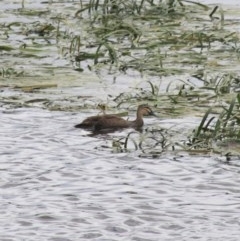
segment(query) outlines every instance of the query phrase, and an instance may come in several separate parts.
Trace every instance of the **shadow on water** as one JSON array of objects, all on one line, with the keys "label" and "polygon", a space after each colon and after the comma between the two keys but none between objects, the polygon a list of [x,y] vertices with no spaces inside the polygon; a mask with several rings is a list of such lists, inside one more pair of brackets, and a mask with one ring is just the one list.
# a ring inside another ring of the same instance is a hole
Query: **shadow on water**
[{"label": "shadow on water", "polygon": [[[91,133],[87,135],[92,137],[96,136],[100,136],[104,137],[104,136],[118,132],[121,132],[126,129],[117,128],[116,130],[116,128],[114,129],[109,128],[109,129],[96,130],[90,129],[86,130],[90,132]],[[130,128],[133,129],[135,130],[135,132],[141,133],[143,132],[143,128]]]}]

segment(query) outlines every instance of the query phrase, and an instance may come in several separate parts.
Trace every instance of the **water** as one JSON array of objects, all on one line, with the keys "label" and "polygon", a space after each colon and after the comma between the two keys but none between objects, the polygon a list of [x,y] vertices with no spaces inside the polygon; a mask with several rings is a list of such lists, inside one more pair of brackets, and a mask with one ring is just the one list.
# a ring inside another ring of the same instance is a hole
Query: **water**
[{"label": "water", "polygon": [[[107,135],[89,136],[86,131],[73,129],[73,126],[89,114],[65,111],[50,111],[42,108],[41,102],[35,102],[24,109],[1,103],[0,112],[0,156],[0,241],[74,241],[78,240],[117,241],[157,241],[161,240],[168,241],[182,240],[187,241],[197,240],[204,241],[238,241],[240,236],[240,190],[239,186],[240,178],[239,160],[236,159],[226,163],[226,158],[212,155],[190,155],[186,153],[173,153],[163,154],[157,158],[147,158],[139,156],[139,150],[128,153],[117,153],[112,150],[112,139],[127,135],[121,132],[113,133]],[[5,89],[0,95],[8,97],[13,96],[12,100],[20,96],[23,101],[30,99],[46,98],[46,94],[53,102],[70,101],[75,96],[89,95],[96,99],[101,98],[106,99],[109,93],[115,96],[120,92],[128,88],[126,80],[113,89],[109,83],[97,83],[92,82],[79,87],[56,88],[38,92],[28,93]],[[194,118],[174,119],[167,119],[162,117],[158,119],[146,119],[146,126],[157,125],[167,127],[177,125],[179,129],[185,126],[192,127],[198,123]],[[3,9],[14,9],[20,7],[20,3],[4,1]],[[26,7],[43,7],[36,1],[25,1]],[[101,97],[93,97],[94,87],[101,93]],[[87,77],[82,73],[77,80]],[[10,20],[6,11],[6,19]],[[11,80],[14,84],[16,79]],[[132,118],[134,113],[130,112]]]},{"label": "water", "polygon": [[238,161],[228,164],[223,160],[205,156],[201,157],[184,155],[180,156],[163,156],[157,159],[140,158],[136,153],[113,153],[108,149],[98,151],[98,147],[107,143],[106,138],[101,136],[91,137],[85,136],[85,132],[80,130],[76,131],[72,126],[76,123],[78,116],[70,113],[58,112],[51,112],[35,108],[27,109],[1,110],[1,129],[0,196],[1,200],[0,213],[0,240],[16,241],[23,240],[65,240],[168,240],[238,240],[240,233],[239,225],[240,197],[239,181],[240,180]]},{"label": "water", "polygon": [[230,0],[226,1],[222,0],[203,0],[199,1],[200,3],[205,4],[215,4],[230,5],[239,5],[239,1],[235,0]]}]

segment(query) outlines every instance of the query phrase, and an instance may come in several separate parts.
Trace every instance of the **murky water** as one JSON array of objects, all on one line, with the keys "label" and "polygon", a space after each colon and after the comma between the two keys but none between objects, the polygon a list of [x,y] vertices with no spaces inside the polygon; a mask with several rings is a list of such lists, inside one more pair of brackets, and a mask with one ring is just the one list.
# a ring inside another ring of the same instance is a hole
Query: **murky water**
[{"label": "murky water", "polygon": [[79,117],[70,113],[45,111],[40,109],[27,109],[1,110],[1,129],[0,196],[1,200],[0,211],[0,240],[35,240],[165,240],[238,240],[240,233],[240,221],[239,216],[240,210],[239,167],[233,163],[227,164],[222,160],[209,157],[184,156],[166,157],[155,159],[139,158],[136,153],[112,153],[109,149],[103,150],[98,150],[99,146],[107,144],[106,137],[87,137],[85,132],[80,130],[76,131],[73,127]]},{"label": "murky water", "polygon": [[[86,131],[73,129],[73,126],[89,114],[64,111],[51,111],[42,109],[41,102],[34,102],[25,108],[17,108],[5,103],[1,103],[0,116],[1,129],[0,138],[0,241],[34,241],[38,240],[55,241],[66,241],[87,240],[110,241],[130,240],[137,241],[173,241],[177,240],[226,241],[238,241],[240,236],[240,169],[239,160],[234,160],[228,163],[225,158],[203,155],[190,155],[186,153],[163,154],[157,158],[148,158],[140,157],[138,151],[127,153],[117,153],[112,151],[112,140],[116,137],[127,135],[121,132],[113,133],[107,135],[89,136]],[[107,99],[109,93],[116,95],[127,88],[128,81],[122,82],[113,89],[108,80],[104,83],[87,82],[84,88],[78,87],[58,88],[50,89],[45,92],[27,93],[4,89],[1,95],[12,96],[13,101],[20,95],[26,100],[45,98],[46,92],[54,102],[63,101],[71,101],[72,96],[88,95],[92,96],[96,89],[101,95],[93,98]],[[146,119],[146,126],[156,126],[169,127],[176,125],[182,128],[186,125],[195,127],[196,123],[195,118],[174,119]],[[2,1],[2,11],[21,7],[20,3],[15,1]],[[25,1],[29,7],[45,8],[39,1]],[[2,20],[10,21],[7,10]],[[87,74],[82,73],[77,79],[87,78]],[[131,118],[135,114],[130,112]]]}]

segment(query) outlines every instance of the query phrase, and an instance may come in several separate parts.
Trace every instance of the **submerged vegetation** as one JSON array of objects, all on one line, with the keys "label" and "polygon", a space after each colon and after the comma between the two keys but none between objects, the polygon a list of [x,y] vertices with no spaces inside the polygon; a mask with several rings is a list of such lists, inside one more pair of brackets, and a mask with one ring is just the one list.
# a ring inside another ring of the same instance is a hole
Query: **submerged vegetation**
[{"label": "submerged vegetation", "polygon": [[[237,152],[238,141],[240,136],[240,121],[239,108],[240,104],[239,87],[240,78],[238,69],[240,54],[240,35],[235,29],[239,28],[239,21],[225,17],[226,13],[220,6],[208,6],[195,1],[182,0],[90,0],[88,1],[75,1],[73,5],[66,6],[64,12],[55,14],[51,9],[53,3],[45,10],[32,10],[27,8],[27,4],[23,1],[20,9],[15,10],[15,14],[23,16],[38,16],[42,21],[34,21],[30,23],[15,22],[1,23],[2,42],[0,50],[3,56],[31,60],[47,59],[47,55],[49,48],[57,47],[59,51],[77,73],[87,71],[95,72],[102,80],[108,73],[115,81],[119,76],[130,75],[138,72],[144,80],[143,86],[116,96],[109,95],[109,108],[136,105],[140,102],[146,102],[155,107],[156,111],[169,118],[188,116],[201,116],[200,124],[193,131],[189,129],[183,137],[180,131],[155,127],[146,129],[143,133],[130,132],[126,137],[122,137],[113,141],[113,151],[120,151],[139,150],[147,155],[157,156],[166,151],[210,152],[221,153]],[[13,79],[32,76],[29,69],[25,69],[6,61],[0,69],[0,76],[2,80]],[[58,101],[53,101],[42,98],[35,98],[42,101],[42,107],[54,110],[77,110],[70,105],[79,98],[70,97],[68,107],[61,106]],[[48,86],[55,87],[54,83],[41,84],[37,83],[29,86],[21,86],[21,90],[27,92],[35,92]],[[9,36],[17,34],[23,38],[17,46],[8,44]],[[24,106],[28,106],[36,101],[28,99],[24,101]],[[32,71],[36,75],[42,75],[41,71],[36,71],[37,65]],[[55,71],[48,66],[47,75]],[[89,108],[89,104],[84,104],[81,108]],[[62,101],[67,102],[64,97]]]}]

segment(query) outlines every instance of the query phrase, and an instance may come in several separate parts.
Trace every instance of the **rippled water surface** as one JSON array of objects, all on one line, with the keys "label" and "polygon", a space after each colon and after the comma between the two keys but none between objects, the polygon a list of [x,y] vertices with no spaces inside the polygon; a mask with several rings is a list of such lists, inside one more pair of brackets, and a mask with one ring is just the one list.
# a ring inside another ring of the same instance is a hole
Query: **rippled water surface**
[{"label": "rippled water surface", "polygon": [[[113,88],[110,82],[99,83],[85,72],[72,77],[78,84],[64,88],[59,87],[37,92],[18,92],[18,90],[3,88],[0,93],[2,97],[0,104],[0,156],[0,241],[75,241],[84,240],[111,241],[190,241],[194,240],[209,241],[238,241],[240,236],[240,165],[237,159],[227,162],[225,158],[211,155],[190,155],[186,153],[167,153],[155,158],[143,158],[138,151],[119,153],[113,152],[112,141],[115,137],[124,136],[122,132],[91,136],[86,131],[73,129],[74,125],[91,113],[45,110],[46,106],[41,104],[47,96],[54,103],[71,103],[76,105],[83,100],[82,96],[99,99],[106,99],[111,94],[115,96],[126,90],[131,91],[127,77],[123,76],[125,82],[117,83]],[[162,117],[158,119],[146,119],[146,126],[176,126],[196,126],[195,118],[169,119]],[[20,1],[0,1],[2,22],[14,22],[12,9],[20,8]],[[29,64],[29,69],[36,68],[47,61],[30,62],[17,58],[15,65],[21,64],[20,67]],[[47,4],[39,1],[25,1],[26,7],[46,8]],[[57,60],[50,56],[48,65],[64,66],[68,60]],[[13,61],[6,53],[0,62],[11,66]],[[12,102],[19,100],[26,104],[19,108]],[[5,45],[17,36],[11,38],[3,37]],[[49,76],[58,78],[57,69]],[[68,63],[67,73],[72,71],[72,66]],[[24,77],[23,81],[32,80],[31,75],[28,79]],[[16,79],[8,78],[15,84]],[[16,13],[17,20],[22,17]],[[64,73],[68,82],[70,77]],[[130,111],[131,119],[135,113]],[[51,49],[49,56],[55,51]],[[93,96],[97,92],[99,96]]]},{"label": "rippled water surface", "polygon": [[136,153],[113,153],[108,149],[99,151],[98,147],[107,143],[106,137],[101,136],[89,137],[81,130],[77,131],[72,127],[78,119],[77,115],[61,112],[51,112],[33,108],[31,109],[1,110],[1,129],[0,196],[1,200],[0,211],[0,225],[1,241],[8,240],[113,240],[238,240],[240,235],[240,190],[239,186],[240,178],[239,166],[209,157],[182,156],[176,157],[163,157],[156,159],[139,158]]}]

